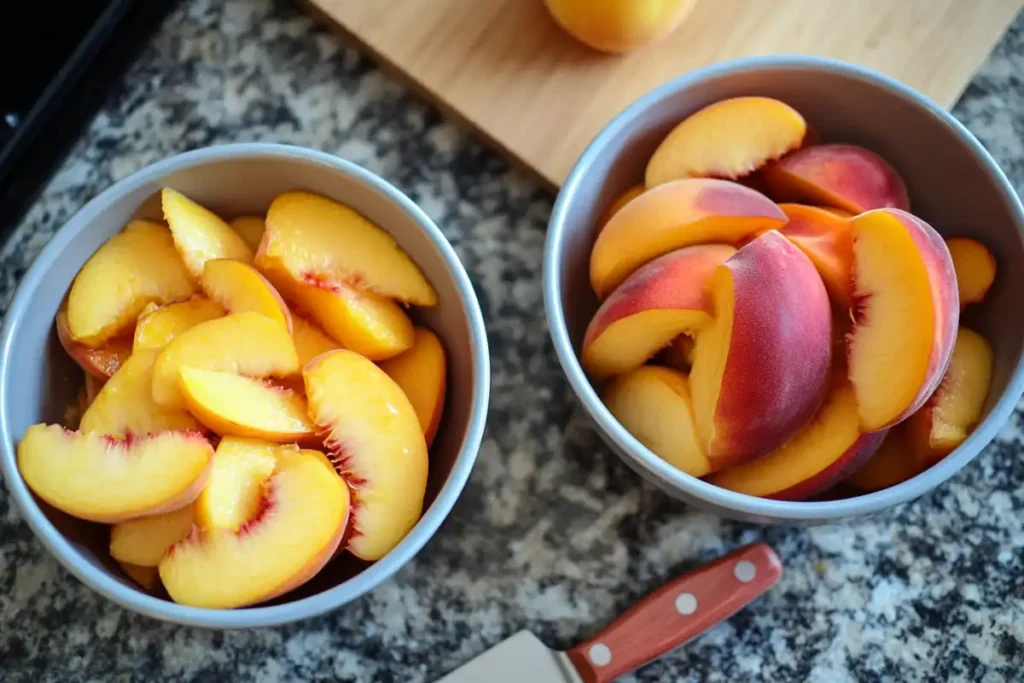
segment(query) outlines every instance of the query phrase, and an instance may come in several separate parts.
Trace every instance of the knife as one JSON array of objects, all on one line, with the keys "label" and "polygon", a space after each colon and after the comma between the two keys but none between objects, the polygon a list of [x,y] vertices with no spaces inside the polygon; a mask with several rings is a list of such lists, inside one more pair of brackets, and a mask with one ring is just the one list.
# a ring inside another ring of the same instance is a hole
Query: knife
[{"label": "knife", "polygon": [[552,651],[528,631],[520,631],[438,681],[443,683],[608,683],[663,655],[731,616],[758,597],[778,581],[782,574],[781,562],[775,552],[765,544],[758,543],[746,546],[671,581],[643,598],[593,638],[565,652]]}]

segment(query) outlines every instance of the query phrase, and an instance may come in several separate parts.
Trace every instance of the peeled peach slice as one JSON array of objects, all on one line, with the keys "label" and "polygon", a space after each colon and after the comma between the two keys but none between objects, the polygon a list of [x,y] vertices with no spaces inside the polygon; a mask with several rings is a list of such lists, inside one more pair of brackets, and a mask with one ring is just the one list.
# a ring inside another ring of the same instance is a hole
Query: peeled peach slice
[{"label": "peeled peach slice", "polygon": [[642,194],[646,189],[644,184],[640,183],[629,188],[616,198],[610,206],[605,211],[599,219],[597,231],[599,233],[607,224],[609,220],[627,204],[634,199]]},{"label": "peeled peach slice", "polygon": [[257,263],[261,266],[268,262],[279,264],[299,281],[309,278],[320,281],[342,282],[357,288],[412,304],[430,306],[437,303],[437,294],[413,260],[401,249],[390,234],[345,205],[312,193],[297,191],[280,195],[271,203],[266,220],[266,230],[257,257]]},{"label": "peeled peach slice", "polygon": [[67,323],[72,339],[91,348],[97,348],[109,339],[130,330],[140,313],[149,302],[167,303],[189,297],[195,291],[183,262],[175,249],[170,231],[162,225],[144,221],[133,221],[120,233],[112,237],[91,256],[76,276],[68,297]]},{"label": "peeled peach slice", "polygon": [[143,435],[170,430],[201,431],[201,425],[188,413],[183,410],[164,408],[155,403],[152,397],[153,369],[158,352],[152,348],[135,352],[121,368],[101,389],[82,417],[80,425],[80,430],[120,438]]},{"label": "peeled peach slice", "polygon": [[949,366],[938,387],[925,405],[907,420],[907,433],[911,452],[922,470],[929,467],[943,458],[962,443],[976,426],[981,417],[992,379],[994,359],[993,351],[987,340],[978,333],[961,326],[958,331]]},{"label": "peeled peach slice", "polygon": [[97,348],[91,348],[74,340],[68,327],[66,312],[62,310],[56,315],[56,327],[59,341],[66,352],[89,376],[103,381],[113,375],[129,357],[132,349],[130,340],[124,337],[115,337],[110,339]]},{"label": "peeled peach slice", "polygon": [[228,372],[219,372],[184,366],[179,369],[182,390],[189,409],[202,423],[220,436],[230,435],[265,439],[269,441],[288,442],[307,440],[314,435],[315,427],[308,418],[306,400],[296,392],[255,379]]},{"label": "peeled peach slice", "polygon": [[160,576],[171,598],[179,603],[206,608],[235,608],[265,601],[294,589],[310,579],[331,559],[343,536],[350,508],[348,490],[344,482],[317,459],[304,452],[276,449],[274,467],[269,476],[252,479],[261,494],[259,505],[238,529],[198,527],[189,537],[172,546],[159,565]]},{"label": "peeled peach slice", "polygon": [[691,378],[697,433],[714,471],[766,453],[781,446],[814,415],[827,391],[831,357],[831,311],[825,287],[809,259],[776,231],[768,232],[748,244],[717,269],[709,285],[716,317],[697,335]]},{"label": "peeled peach slice", "polygon": [[135,328],[133,350],[150,349],[162,349],[178,335],[201,323],[224,316],[224,310],[217,304],[203,296],[195,296],[187,300],[154,308],[141,315]]},{"label": "peeled peach slice", "polygon": [[848,340],[849,375],[857,396],[863,432],[877,431],[900,422],[918,409],[937,387],[948,364],[956,334],[959,312],[955,275],[949,253],[941,237],[925,222],[908,213],[893,208],[865,212],[852,220],[854,261],[853,280],[854,324]]},{"label": "peeled peach slice", "polygon": [[783,102],[768,97],[736,97],[714,103],[689,116],[673,129],[652,155],[646,170],[646,186],[650,188],[681,178],[708,177],[735,179],[753,172],[765,164],[800,146],[803,142],[807,131],[806,122],[798,112]]},{"label": "peeled peach slice", "polygon": [[437,335],[432,331],[423,327],[417,327],[412,347],[399,355],[380,363],[380,367],[396,382],[410,400],[422,428],[428,447],[432,442],[438,427],[445,403],[447,362],[444,347]]},{"label": "peeled peach slice", "polygon": [[955,269],[961,309],[968,304],[982,301],[994,281],[997,267],[994,256],[985,246],[976,240],[964,237],[953,237],[945,240]]},{"label": "peeled peach slice", "polygon": [[797,202],[835,207],[856,214],[873,209],[890,208],[909,210],[909,201],[906,186],[895,170],[880,156],[859,146],[846,144],[826,144],[810,146],[786,156],[765,168],[762,175],[770,196],[778,201]]},{"label": "peeled peach slice", "polygon": [[680,372],[659,366],[642,366],[615,379],[602,394],[605,404],[622,426],[656,455],[686,473],[699,477],[708,474],[711,466],[698,441],[693,418],[693,408],[688,378]]},{"label": "peeled peach slice", "polygon": [[137,519],[116,524],[111,528],[110,554],[116,560],[146,567],[156,567],[171,545],[187,537],[192,532],[194,517],[194,508],[192,504],[171,512]]},{"label": "peeled peach slice", "polygon": [[340,471],[352,490],[353,502],[352,536],[347,547],[357,557],[370,561],[383,557],[403,539],[420,517],[426,486],[428,462],[426,441],[415,412],[404,392],[386,373],[364,357],[347,350],[338,350],[322,355],[303,370],[310,413],[314,423],[328,432],[326,443]]},{"label": "peeled peach slice", "polygon": [[648,191],[629,203],[613,216],[597,238],[591,254],[590,275],[592,286],[600,299],[604,299],[633,272],[654,258],[682,247],[711,242],[736,243],[757,232],[780,227],[785,223],[786,216],[773,202],[754,190],[725,180],[703,179],[687,179],[670,182]]},{"label": "peeled peach slice", "polygon": [[584,335],[582,363],[588,374],[597,381],[637,368],[680,335],[694,333],[710,320],[710,299],[707,293],[707,285],[716,269],[737,251],[728,245],[713,244],[686,247],[657,258],[630,275],[600,306]]},{"label": "peeled peach slice", "polygon": [[780,208],[787,214],[788,221],[780,232],[805,253],[816,267],[830,296],[840,309],[849,309],[851,302],[850,297],[853,255],[850,222],[827,209],[799,204],[781,204]]},{"label": "peeled peach slice", "polygon": [[161,193],[162,209],[174,239],[174,243],[192,277],[198,280],[202,275],[205,261],[219,258],[232,259],[249,263],[253,262],[253,252],[241,237],[227,223],[214,213],[178,192],[169,188],[164,188]]},{"label": "peeled peach slice", "polygon": [[229,313],[237,313],[245,311],[257,312],[283,325],[291,333],[292,321],[288,307],[271,283],[254,268],[246,263],[229,259],[212,259],[205,263],[201,281],[202,288],[210,299],[216,302]]},{"label": "peeled peach slice", "polygon": [[199,324],[176,337],[160,352],[154,365],[152,390],[155,403],[168,408],[185,408],[186,400],[180,386],[179,373],[182,366],[191,366],[202,369],[225,371],[257,378],[284,377],[297,374],[301,369],[295,347],[289,334],[282,325],[262,315],[250,311],[230,315]]},{"label": "peeled peach slice", "polygon": [[326,334],[315,324],[298,315],[292,314],[293,325],[292,336],[300,362],[303,367],[320,354],[332,350],[343,348],[340,344]]},{"label": "peeled peach slice", "polygon": [[230,223],[230,227],[238,234],[254,253],[258,250],[265,228],[265,222],[263,217],[257,216],[244,216],[233,219]]},{"label": "peeled peach slice", "polygon": [[127,576],[145,590],[151,592],[155,591],[160,585],[160,580],[158,571],[155,566],[140,566],[129,563],[119,562],[119,564]]},{"label": "peeled peach slice", "polygon": [[898,484],[917,475],[922,470],[911,454],[906,435],[905,424],[900,424],[888,430],[883,441],[871,458],[862,466],[846,479],[846,483],[859,490],[867,492],[879,490]]},{"label": "peeled peach slice", "polygon": [[781,447],[761,457],[729,468],[710,477],[709,483],[740,493],[783,500],[802,500],[827,489],[861,466],[874,452],[882,442],[886,432],[860,433],[856,399],[847,379],[843,378],[836,382],[815,417]]},{"label": "peeled peach slice", "polygon": [[29,428],[18,446],[18,465],[26,484],[41,498],[55,507],[73,516],[92,521],[111,523],[172,511],[193,503],[205,484],[213,450],[205,438],[194,432],[164,432],[121,440],[90,432],[70,432],[59,426],[38,424]]}]

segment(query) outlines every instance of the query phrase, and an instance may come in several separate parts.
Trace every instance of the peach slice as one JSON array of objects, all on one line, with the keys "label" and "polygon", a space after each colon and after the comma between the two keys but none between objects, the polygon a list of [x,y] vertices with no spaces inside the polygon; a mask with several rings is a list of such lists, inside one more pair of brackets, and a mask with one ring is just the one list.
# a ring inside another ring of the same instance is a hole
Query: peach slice
[{"label": "peach slice", "polygon": [[224,310],[217,304],[203,296],[194,296],[188,300],[154,308],[141,314],[134,332],[133,350],[152,349],[162,349],[178,335],[201,323],[224,316]]},{"label": "peach slice", "polygon": [[802,145],[807,131],[806,122],[800,114],[787,104],[771,98],[750,96],[726,99],[707,106],[686,118],[673,129],[652,155],[646,170],[646,187],[651,188],[677,179],[708,177],[735,179],[748,174]]},{"label": "peach slice", "polygon": [[118,562],[122,569],[128,577],[145,590],[149,592],[154,592],[160,585],[160,579],[157,567],[153,566],[149,566],[145,567],[123,562]]},{"label": "peach slice", "polygon": [[70,290],[67,307],[67,325],[73,339],[90,348],[101,347],[107,340],[130,330],[142,310],[151,302],[162,304],[187,298],[195,291],[185,266],[175,248],[170,231],[162,225],[144,221],[133,221],[120,233],[112,237],[93,254],[78,273]]},{"label": "peach slice", "polygon": [[216,214],[173,189],[164,188],[161,193],[162,210],[172,233],[175,245],[192,277],[198,280],[202,275],[206,261],[219,258],[232,259],[249,263],[253,261],[253,252],[240,235]]},{"label": "peach slice", "polygon": [[321,355],[303,370],[310,413],[314,423],[328,432],[326,442],[342,475],[351,489],[353,500],[352,536],[347,547],[357,557],[369,561],[380,559],[399,543],[416,523],[421,514],[427,479],[428,460],[426,441],[415,411],[403,391],[386,373],[364,357],[347,350],[338,350]]},{"label": "peach slice", "polygon": [[197,527],[189,537],[172,546],[159,564],[160,576],[171,598],[178,603],[207,608],[235,608],[269,600],[300,586],[311,578],[331,559],[342,540],[350,510],[349,491],[342,479],[327,469],[320,460],[304,452],[275,449],[273,470],[267,476],[244,468],[237,475],[249,477],[252,488],[260,493],[256,509],[246,511],[246,519],[237,529]]},{"label": "peach slice", "polygon": [[380,366],[398,385],[410,400],[422,428],[428,446],[431,444],[438,428],[445,403],[447,362],[443,344],[434,332],[424,327],[416,327],[414,342],[410,349],[390,359],[381,362]]},{"label": "peach slice", "polygon": [[996,275],[997,265],[994,257],[987,247],[972,238],[954,237],[945,240],[951,256],[955,271],[961,308],[969,304],[982,301],[993,283]]},{"label": "peach slice", "polygon": [[318,326],[299,315],[292,314],[293,325],[292,336],[300,362],[303,367],[320,354],[332,350],[342,348],[342,346],[324,332]]},{"label": "peach slice", "polygon": [[760,231],[782,227],[787,218],[776,204],[756,191],[730,181],[710,179],[687,179],[670,182],[648,191],[629,203],[613,216],[597,238],[591,254],[590,279],[598,298],[604,299],[633,272],[654,258],[682,247],[711,242],[736,243]]},{"label": "peach slice", "polygon": [[943,458],[964,441],[980,420],[993,375],[994,353],[986,338],[962,325],[958,331],[948,368],[938,387],[925,405],[907,420],[907,434],[911,452],[922,470],[929,467]]},{"label": "peach slice", "polygon": [[257,216],[242,216],[234,219],[230,222],[230,226],[243,240],[250,248],[255,253],[258,249],[265,231],[265,221],[263,217]]},{"label": "peach slice", "polygon": [[685,375],[673,369],[656,366],[641,366],[615,379],[602,394],[603,401],[622,426],[656,455],[684,472],[697,477],[706,475],[711,470],[711,464],[702,449],[696,435],[689,381]]},{"label": "peach slice", "polygon": [[319,281],[343,282],[356,288],[417,305],[431,306],[437,303],[437,293],[415,263],[387,232],[345,205],[327,198],[307,192],[296,191],[280,195],[271,203],[266,220],[266,231],[256,258],[259,265],[278,263],[299,281],[309,278]]},{"label": "peach slice", "polygon": [[201,323],[174,338],[159,354],[154,365],[152,390],[155,403],[168,408],[185,408],[186,402],[180,384],[179,373],[182,366],[191,366],[202,369],[230,372],[258,378],[291,376],[299,373],[301,368],[294,344],[289,334],[282,325],[260,314],[250,311],[230,315]]},{"label": "peach slice", "polygon": [[231,373],[199,369],[185,365],[180,367],[181,388],[190,411],[204,425],[220,436],[237,436],[265,439],[269,441],[286,442],[307,440],[314,435],[315,427],[308,417],[306,400],[296,392],[255,379]]},{"label": "peach slice", "polygon": [[259,313],[283,325],[291,334],[292,320],[288,307],[271,283],[253,267],[243,262],[229,259],[211,259],[205,263],[201,281],[201,286],[209,298],[217,303],[229,313],[252,311]]},{"label": "peach slice", "polygon": [[155,403],[152,396],[153,370],[158,351],[151,349],[135,352],[111,379],[105,383],[81,418],[80,430],[119,438],[132,437],[170,430],[202,431],[202,426],[185,410],[167,409]]},{"label": "peach slice", "polygon": [[880,156],[859,146],[846,144],[826,144],[810,146],[782,158],[764,169],[762,175],[770,196],[778,201],[797,202],[829,206],[857,214],[873,209],[890,208],[909,210],[909,201],[906,186],[895,170]]},{"label": "peach slice", "polygon": [[959,312],[955,275],[949,252],[940,236],[925,222],[908,213],[895,209],[881,209],[864,213],[852,219],[854,262],[853,278],[854,324],[848,339],[849,376],[854,385],[861,417],[861,429],[866,432],[877,431],[896,424],[916,411],[934,391],[946,370],[956,336]]},{"label": "peach slice", "polygon": [[[220,441],[214,455],[209,478],[206,486],[195,503],[195,523],[207,530],[224,529],[236,531],[257,514],[262,504],[264,492],[264,483],[273,473],[277,464],[276,454],[287,447],[266,441],[227,436]],[[290,450],[297,451],[297,447],[292,446]]]},{"label": "peach slice", "polygon": [[737,251],[731,246],[713,244],[686,247],[657,258],[630,275],[602,304],[591,321],[584,336],[582,360],[584,369],[596,382],[637,368],[681,334],[693,334],[710,321],[710,298],[707,293],[707,285],[716,269]]},{"label": "peach slice", "polygon": [[106,523],[113,523],[172,511],[192,503],[205,485],[213,450],[207,440],[197,433],[169,431],[121,440],[91,432],[70,432],[57,425],[38,424],[29,428],[18,446],[18,465],[25,482],[39,497],[60,510],[82,519]]},{"label": "peach slice", "polygon": [[851,385],[844,377],[834,385],[815,417],[782,446],[767,455],[729,468],[710,477],[709,483],[740,493],[783,500],[802,500],[827,489],[861,466],[877,450],[885,435],[885,431],[866,434],[860,433],[856,399]]},{"label": "peach slice", "polygon": [[811,261],[777,231],[769,231],[741,249],[714,273],[709,285],[716,317],[696,337],[691,383],[698,437],[714,471],[765,454],[781,446],[814,416],[828,389],[831,354],[831,312],[826,290]]},{"label": "peach slice", "polygon": [[781,204],[780,208],[786,213],[789,222],[779,231],[805,253],[816,267],[830,296],[840,309],[848,309],[851,303],[850,292],[853,255],[850,222],[829,210],[800,204]]},{"label": "peach slice", "polygon": [[146,567],[156,567],[171,545],[187,537],[192,531],[194,519],[194,505],[189,505],[177,510],[158,515],[141,518],[116,524],[111,528],[110,554],[116,560]]},{"label": "peach slice", "polygon": [[59,341],[64,349],[73,360],[84,370],[88,377],[101,380],[105,380],[114,374],[128,358],[132,350],[130,340],[123,337],[115,337],[108,340],[96,348],[91,348],[73,340],[67,324],[67,316],[65,310],[60,310],[56,317],[56,327]]},{"label": "peach slice", "polygon": [[922,470],[911,454],[906,435],[905,424],[900,424],[888,430],[882,443],[870,459],[844,481],[845,483],[861,491],[869,492],[891,487],[915,476]]},{"label": "peach slice", "polygon": [[616,198],[610,206],[605,211],[598,220],[598,226],[597,230],[598,234],[604,229],[610,219],[632,200],[644,193],[646,189],[645,184],[639,183],[629,188]]},{"label": "peach slice", "polygon": [[611,53],[625,53],[663,38],[673,31],[692,11],[697,0],[662,0],[637,2],[629,0],[595,2],[591,0],[544,0],[555,21],[569,34],[594,49]]}]

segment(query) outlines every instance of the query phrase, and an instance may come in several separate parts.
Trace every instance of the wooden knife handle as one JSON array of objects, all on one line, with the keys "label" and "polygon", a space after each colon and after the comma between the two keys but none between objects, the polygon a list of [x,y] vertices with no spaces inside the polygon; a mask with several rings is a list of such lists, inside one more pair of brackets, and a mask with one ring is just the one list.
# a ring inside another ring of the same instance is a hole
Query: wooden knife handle
[{"label": "wooden knife handle", "polygon": [[585,683],[607,683],[661,656],[729,617],[754,600],[778,581],[782,574],[781,562],[775,552],[765,544],[759,543],[744,547],[669,582],[643,598],[593,638],[566,653]]}]

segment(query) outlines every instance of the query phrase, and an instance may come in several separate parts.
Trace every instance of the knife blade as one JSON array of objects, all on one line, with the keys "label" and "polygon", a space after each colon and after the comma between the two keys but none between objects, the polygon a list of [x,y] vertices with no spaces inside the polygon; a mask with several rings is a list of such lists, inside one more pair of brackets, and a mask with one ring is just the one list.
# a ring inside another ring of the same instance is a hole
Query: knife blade
[{"label": "knife blade", "polygon": [[436,683],[608,683],[663,655],[731,616],[758,597],[777,582],[783,573],[781,563],[775,552],[765,544],[758,543],[744,547],[672,580],[640,600],[594,637],[566,652],[552,651],[528,631],[520,631],[441,679]]}]

